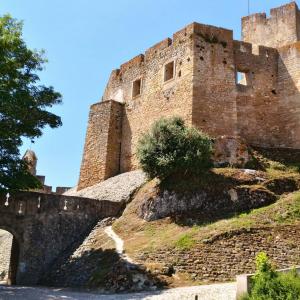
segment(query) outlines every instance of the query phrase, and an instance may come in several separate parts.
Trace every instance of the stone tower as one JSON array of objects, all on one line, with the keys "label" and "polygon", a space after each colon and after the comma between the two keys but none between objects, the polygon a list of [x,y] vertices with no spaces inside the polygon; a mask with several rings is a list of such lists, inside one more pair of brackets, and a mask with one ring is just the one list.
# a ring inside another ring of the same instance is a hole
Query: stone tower
[{"label": "stone tower", "polygon": [[242,19],[242,34],[244,42],[252,43],[252,47],[257,49],[258,45],[263,45],[275,48],[278,54],[278,59],[276,63],[277,73],[276,88],[274,91],[278,96],[276,105],[277,113],[278,139],[277,145],[281,147],[295,148],[300,149],[300,55],[300,13],[296,2],[292,2],[277,8],[271,9],[270,13],[270,17],[266,17],[265,13],[251,15]]},{"label": "stone tower", "polygon": [[36,176],[37,158],[37,157],[34,151],[30,150],[27,150],[24,155],[23,158],[23,160],[27,162],[29,172],[33,175]]}]

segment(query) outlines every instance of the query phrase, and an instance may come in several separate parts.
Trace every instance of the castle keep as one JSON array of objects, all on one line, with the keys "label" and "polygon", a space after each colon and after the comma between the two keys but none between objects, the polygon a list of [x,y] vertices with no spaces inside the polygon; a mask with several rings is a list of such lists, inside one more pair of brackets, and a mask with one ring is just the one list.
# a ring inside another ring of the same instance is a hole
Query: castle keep
[{"label": "castle keep", "polygon": [[174,34],[172,39],[168,38],[153,46],[144,53],[121,65],[119,69],[113,70],[105,90],[102,101],[91,106],[78,187],[80,189],[93,185],[117,174],[135,169],[139,166],[135,154],[137,142],[141,134],[150,128],[153,122],[162,117],[181,116],[188,125],[193,125],[214,137],[221,135],[240,135],[250,144],[265,147],[276,147],[300,149],[300,13],[295,1],[271,10],[269,18],[264,12],[242,18],[242,41],[233,40],[233,32],[226,29],[195,23],[189,25]]}]

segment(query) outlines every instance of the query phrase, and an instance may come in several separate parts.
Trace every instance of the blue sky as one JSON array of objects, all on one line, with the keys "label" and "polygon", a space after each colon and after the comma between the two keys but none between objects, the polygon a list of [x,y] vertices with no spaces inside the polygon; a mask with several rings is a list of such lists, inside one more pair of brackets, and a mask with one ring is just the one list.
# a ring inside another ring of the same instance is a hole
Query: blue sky
[{"label": "blue sky", "polygon": [[[55,107],[53,111],[61,116],[63,121],[63,127],[54,130],[46,129],[43,136],[32,146],[38,157],[38,173],[46,176],[46,184],[56,186],[72,186],[77,183],[84,143],[89,107],[93,103],[98,102],[102,95],[111,70],[119,67],[120,64],[141,53],[154,44],[167,37],[193,21],[222,27],[234,30],[234,39],[240,39],[240,18],[247,14],[247,0],[121,0],[110,1],[98,0],[0,0],[0,14],[9,13],[14,17],[24,21],[24,38],[30,48],[45,49],[49,62],[40,76],[43,84],[54,86],[63,96],[63,105]],[[288,2],[277,0],[250,0],[250,13],[265,11],[269,13],[270,8],[279,6]],[[22,150],[22,154],[30,145],[29,141],[25,141]]]}]

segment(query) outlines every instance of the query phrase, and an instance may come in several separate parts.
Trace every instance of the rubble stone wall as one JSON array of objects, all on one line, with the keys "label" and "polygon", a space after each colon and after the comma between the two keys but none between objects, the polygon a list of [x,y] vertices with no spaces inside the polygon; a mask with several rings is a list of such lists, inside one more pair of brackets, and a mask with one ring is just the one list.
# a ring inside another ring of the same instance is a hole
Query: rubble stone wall
[{"label": "rubble stone wall", "polygon": [[300,14],[296,2],[291,2],[291,3],[275,8],[271,9],[270,13],[270,17],[266,17],[266,13],[258,13],[247,16],[242,18],[242,38],[245,42],[249,42],[258,45],[263,45],[275,48],[280,47],[284,45],[290,44],[298,41],[300,37],[299,26],[299,22]]},{"label": "rubble stone wall", "polygon": [[278,269],[300,265],[300,246],[299,225],[293,226],[288,226],[252,229],[243,229],[223,235],[217,236],[198,244],[191,249],[186,249],[182,250],[176,249],[169,250],[165,249],[160,250],[153,253],[145,252],[138,255],[137,259],[144,263],[158,263],[173,266],[176,272],[186,273],[194,279],[203,282],[231,281],[235,280],[235,276],[239,274],[250,273],[254,273],[255,269],[255,258],[258,253],[262,251],[266,252]]},{"label": "rubble stone wall", "polygon": [[62,253],[85,237],[100,219],[113,216],[118,216],[122,209],[121,203],[66,196],[31,192],[22,192],[17,194],[13,194],[9,200],[9,206],[4,205],[5,201],[4,195],[0,195],[0,228],[9,232],[14,236],[15,246],[12,253],[14,257],[11,264],[15,269],[10,277],[11,282],[24,285],[33,285],[38,284],[41,277],[46,271],[59,257]]}]

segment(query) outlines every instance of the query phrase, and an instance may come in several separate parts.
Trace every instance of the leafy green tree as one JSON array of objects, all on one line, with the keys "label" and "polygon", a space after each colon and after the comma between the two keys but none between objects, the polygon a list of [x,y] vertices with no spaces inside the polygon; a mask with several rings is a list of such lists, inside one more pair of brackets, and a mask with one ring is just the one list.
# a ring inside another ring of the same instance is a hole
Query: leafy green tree
[{"label": "leafy green tree", "polygon": [[61,95],[51,87],[47,87],[39,84],[39,77],[36,72],[42,71],[45,60],[43,51],[38,51],[29,49],[22,37],[22,30],[23,24],[8,15],[0,16],[0,190],[16,190],[34,188],[39,186],[37,179],[28,172],[26,164],[20,157],[19,147],[22,145],[22,138],[33,140],[42,135],[42,129],[49,125],[52,129],[61,126],[61,118],[46,110],[56,104],[61,103]]},{"label": "leafy green tree", "polygon": [[194,174],[199,174],[206,170],[212,166],[211,159],[212,143],[209,137],[195,128],[185,126],[184,121],[178,117],[175,117],[168,119],[163,118],[153,124],[151,130],[140,138],[137,149],[137,154],[141,167],[150,178],[158,177],[158,178],[162,179],[166,178],[172,174],[176,174],[178,173],[187,175]]}]

